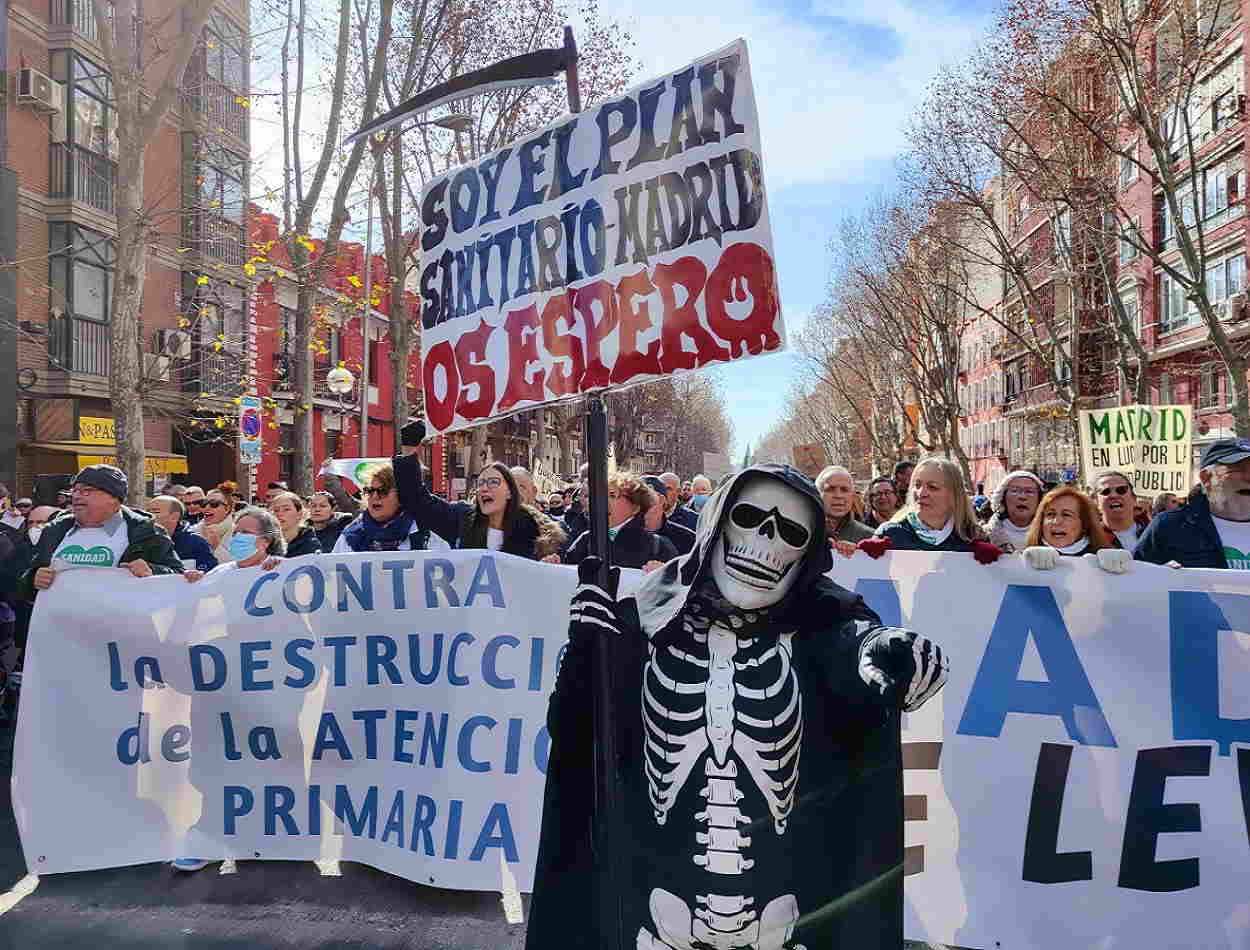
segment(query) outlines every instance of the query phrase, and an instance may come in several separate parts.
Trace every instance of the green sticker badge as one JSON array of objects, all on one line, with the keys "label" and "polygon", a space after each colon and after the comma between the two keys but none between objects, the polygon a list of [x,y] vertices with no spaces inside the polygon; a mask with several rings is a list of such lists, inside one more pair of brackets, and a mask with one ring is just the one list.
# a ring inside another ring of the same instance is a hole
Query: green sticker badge
[{"label": "green sticker badge", "polygon": [[70,545],[57,552],[56,557],[70,564],[89,566],[113,566],[113,553],[109,547],[99,545],[84,549],[81,545]]}]

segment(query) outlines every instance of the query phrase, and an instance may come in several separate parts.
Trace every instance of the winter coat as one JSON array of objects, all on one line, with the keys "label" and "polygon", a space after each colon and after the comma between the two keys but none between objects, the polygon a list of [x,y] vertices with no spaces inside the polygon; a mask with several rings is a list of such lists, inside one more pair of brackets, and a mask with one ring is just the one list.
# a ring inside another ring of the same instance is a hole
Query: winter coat
[{"label": "winter coat", "polygon": [[698,514],[687,507],[678,505],[667,516],[667,520],[671,521],[694,532],[698,522]]},{"label": "winter coat", "polygon": [[874,533],[873,529],[867,525],[855,519],[848,514],[841,519],[838,529],[832,540],[850,541],[854,543],[872,537]]},{"label": "winter coat", "polygon": [[672,543],[678,555],[687,554],[693,549],[696,535],[692,528],[687,528],[670,517],[665,517],[658,532]]},{"label": "winter coat", "polygon": [[323,553],[333,551],[339,537],[348,524],[352,523],[353,515],[335,511],[324,526],[319,528],[312,526]]},{"label": "winter coat", "polygon": [[[666,562],[678,556],[676,548],[672,542],[660,534],[647,531],[644,525],[644,516],[640,513],[622,524],[610,542],[611,565],[615,567],[640,568],[651,561]],[[590,553],[591,532],[587,530],[574,541],[564,556],[565,563],[575,565]]]},{"label": "winter coat", "polygon": [[[440,536],[455,550],[472,544],[472,537],[486,535],[486,527],[479,522],[484,517],[475,504],[464,502],[448,502],[433,494],[425,483],[420,462],[415,454],[395,456],[392,461],[401,505],[421,526]],[[520,504],[515,523],[505,536],[500,552],[537,560],[546,555],[537,552],[556,553],[563,543],[559,525],[530,506]]]},{"label": "winter coat", "polygon": [[567,507],[561,522],[561,526],[565,534],[564,547],[560,553],[565,554],[574,541],[590,528],[589,519],[584,509],[576,507]]},{"label": "winter coat", "polygon": [[1195,493],[1182,508],[1158,514],[1140,536],[1134,551],[1134,558],[1161,565],[1174,560],[1184,567],[1229,569],[1223,546],[1211,513],[1209,501],[1205,494]]},{"label": "winter coat", "polygon": [[895,522],[888,522],[876,531],[877,536],[889,538],[894,550],[957,552],[972,552],[971,542],[963,540],[954,531],[938,546],[929,545],[922,540],[913,527],[907,520]]},{"label": "winter coat", "polygon": [[[824,577],[832,558],[823,533],[811,537],[789,594],[768,613],[776,620],[737,644],[744,661],[737,675],[762,688],[781,673],[799,694],[783,715],[799,711],[790,812],[777,822],[754,779],[740,765],[728,773],[708,749],[697,754],[686,771],[669,772],[669,780],[683,783],[659,823],[648,768],[672,750],[651,747],[643,718],[644,702],[654,711],[663,683],[647,672],[649,660],[662,655],[695,682],[711,678],[697,658],[707,653],[707,637],[689,626],[698,608],[687,608],[688,597],[707,579],[707,562],[739,486],[735,479],[712,496],[694,550],[646,576],[636,594],[616,603],[620,636],[612,638],[613,706],[616,721],[621,838],[615,842],[624,932],[630,946],[657,930],[654,916],[686,927],[669,941],[646,941],[646,946],[688,946],[692,924],[677,920],[698,907],[697,894],[720,893],[751,897],[747,910],[770,921],[795,915],[799,924],[783,943],[815,950],[895,950],[902,945],[902,777],[898,711],[880,703],[857,674],[859,646],[879,620],[860,597]],[[593,830],[595,823],[595,652],[586,638],[570,640],[550,699],[547,721],[550,741],[542,822],[526,944],[528,950],[599,950],[617,943],[599,929]],[[738,795],[724,811],[736,809],[751,828],[738,831],[751,840],[728,845],[755,862],[755,873],[703,867],[694,859],[708,854],[705,796],[726,773],[734,776]],[[766,471],[809,498],[814,518],[824,518],[813,484],[789,466],[760,466],[747,472]],[[713,700],[709,695],[682,695],[681,717]],[[737,766],[735,741],[728,762]],[[836,915],[819,911],[837,904]]]},{"label": "winter coat", "polygon": [[303,522],[295,538],[287,543],[285,557],[290,558],[313,554],[319,554],[324,553],[317,534],[310,524]]},{"label": "winter coat", "polygon": [[211,547],[205,539],[191,532],[184,524],[180,522],[172,538],[175,550],[180,560],[194,560],[196,570],[207,572],[216,566],[218,562]]},{"label": "winter coat", "polygon": [[[141,559],[148,563],[154,574],[183,574],[183,567],[169,535],[147,514],[123,505],[120,510],[127,533],[128,545],[118,563],[122,564]],[[34,576],[38,569],[50,566],[52,556],[71,529],[78,523],[71,511],[57,516],[45,526],[29,566],[19,582],[19,596],[26,600],[33,600],[37,593],[34,587]]]}]

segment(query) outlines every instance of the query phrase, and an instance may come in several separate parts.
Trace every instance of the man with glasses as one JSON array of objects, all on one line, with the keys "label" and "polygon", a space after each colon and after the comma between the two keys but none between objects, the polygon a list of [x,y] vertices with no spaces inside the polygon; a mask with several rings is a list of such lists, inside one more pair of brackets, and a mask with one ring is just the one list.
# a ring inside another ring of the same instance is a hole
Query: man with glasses
[{"label": "man with glasses", "polygon": [[1099,509],[1104,528],[1115,538],[1116,547],[1133,552],[1138,542],[1138,529],[1135,519],[1135,507],[1136,497],[1130,476],[1123,472],[1114,470],[1101,473],[1095,481],[1093,495]]},{"label": "man with glasses", "polygon": [[874,529],[887,522],[892,518],[899,508],[899,498],[897,494],[894,481],[888,476],[880,476],[872,481],[868,488],[868,506],[869,510],[865,513],[864,524]]},{"label": "man with glasses", "polygon": [[72,566],[125,567],[134,577],[147,577],[159,574],[183,573],[183,566],[168,535],[145,513],[131,509],[123,504],[128,488],[126,475],[114,465],[88,465],[77,474],[71,490],[70,511],[57,516],[42,531],[30,566],[22,577],[20,592],[26,600],[33,600],[37,593],[54,585],[60,565]]},{"label": "man with glasses", "polygon": [[1200,487],[1188,497],[1185,506],[1160,512],[1143,532],[1134,552],[1135,559],[1177,567],[1199,567],[1225,569],[1250,569],[1250,439],[1221,439],[1210,444],[1202,454],[1199,473]]},{"label": "man with glasses", "polygon": [[186,511],[184,522],[188,527],[196,524],[203,518],[203,507],[205,496],[205,492],[199,485],[187,486],[182,498]]}]

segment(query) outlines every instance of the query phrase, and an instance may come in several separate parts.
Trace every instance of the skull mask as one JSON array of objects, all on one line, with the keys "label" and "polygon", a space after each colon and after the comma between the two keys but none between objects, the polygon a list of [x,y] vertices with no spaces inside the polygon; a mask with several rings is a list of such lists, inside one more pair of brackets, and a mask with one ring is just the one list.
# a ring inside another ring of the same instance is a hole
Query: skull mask
[{"label": "skull mask", "polygon": [[796,566],[803,557],[817,528],[816,514],[809,500],[799,492],[772,478],[757,478],[747,482],[732,503],[711,553],[710,573],[724,598],[741,609],[757,609],[773,605],[782,599],[793,585],[799,573]]}]

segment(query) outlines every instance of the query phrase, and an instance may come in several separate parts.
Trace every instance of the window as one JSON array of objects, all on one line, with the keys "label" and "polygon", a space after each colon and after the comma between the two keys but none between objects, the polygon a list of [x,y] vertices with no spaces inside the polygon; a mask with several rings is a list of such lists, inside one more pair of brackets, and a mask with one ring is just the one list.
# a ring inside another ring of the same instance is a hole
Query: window
[{"label": "window", "polygon": [[1159,277],[1159,328],[1161,333],[1166,333],[1183,327],[1188,323],[1190,318],[1183,288],[1181,284],[1165,273]]},{"label": "window", "polygon": [[75,52],[59,51],[53,54],[52,64],[55,77],[66,83],[66,131],[67,141],[80,148],[111,161],[116,161],[118,148],[112,84],[108,71]]},{"label": "window", "polygon": [[221,344],[220,349],[213,347],[213,355],[224,354],[241,356],[246,347],[246,323],[244,313],[244,295],[241,289],[223,281],[216,281],[204,286],[197,285],[192,274],[186,274],[184,278],[183,313],[191,321],[194,335],[201,345]]},{"label": "window", "polygon": [[1064,351],[1062,344],[1056,344],[1054,357],[1055,361],[1055,373],[1056,379],[1060,384],[1070,383],[1072,378],[1072,370],[1071,363]]},{"label": "window", "polygon": [[1134,141],[1127,150],[1132,156],[1119,156],[1119,183],[1121,188],[1126,188],[1138,180],[1139,170],[1136,158],[1138,151],[1138,142]]},{"label": "window", "polygon": [[[381,373],[381,364],[383,360],[383,351],[382,340],[369,341],[370,353],[368,379],[368,384],[372,386],[376,386],[380,385]],[[649,434],[648,436],[649,440],[653,434]]]},{"label": "window", "polygon": [[326,458],[337,458],[339,452],[340,432],[336,430],[326,430],[324,441],[324,454]]},{"label": "window", "polygon": [[1172,401],[1172,389],[1170,375],[1165,372],[1159,374],[1158,381],[1158,388],[1157,405],[1170,405]]},{"label": "window", "polygon": [[1141,331],[1141,324],[1140,301],[1138,293],[1134,291],[1123,292],[1119,295],[1121,303],[1137,336],[1140,337]]},{"label": "window", "polygon": [[205,70],[208,76],[232,90],[240,92],[246,89],[244,58],[245,43],[242,30],[227,18],[219,14],[213,14],[204,30],[204,44]]},{"label": "window", "polygon": [[1220,404],[1219,395],[1219,384],[1221,373],[1218,365],[1214,364],[1203,369],[1200,374],[1198,402],[1199,408],[1214,408]]},{"label": "window", "polygon": [[114,242],[104,235],[71,224],[55,223],[50,226],[50,282],[52,290],[52,307],[62,307],[68,314],[98,322],[108,322],[116,252]]},{"label": "window", "polygon": [[203,146],[197,180],[200,209],[235,222],[242,222],[246,200],[244,185],[246,170],[246,160],[235,153],[205,141]]},{"label": "window", "polygon": [[1240,196],[1244,191],[1244,160],[1240,157],[1207,169],[1203,172],[1204,193],[1203,198],[1203,214],[1208,218],[1226,211],[1231,207],[1239,207]]},{"label": "window", "polygon": [[340,335],[338,330],[335,326],[313,327],[314,366],[327,370],[336,365],[340,359]]},{"label": "window", "polygon": [[1071,209],[1065,209],[1056,215],[1052,222],[1053,244],[1053,259],[1057,261],[1064,261],[1068,259],[1071,248]]},{"label": "window", "polygon": [[1135,241],[1140,239],[1140,217],[1133,217],[1119,239],[1119,259],[1121,263],[1126,263],[1136,259],[1138,252],[1138,247]]},{"label": "window", "polygon": [[1205,273],[1205,283],[1208,297],[1212,303],[1218,303],[1227,299],[1227,297],[1242,290],[1244,286],[1244,253],[1234,255],[1209,266]]},{"label": "window", "polygon": [[295,441],[295,433],[294,426],[290,424],[280,424],[279,429],[279,479],[289,484],[293,478],[293,472]]}]

